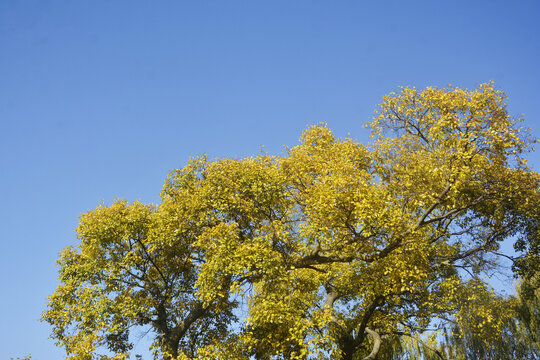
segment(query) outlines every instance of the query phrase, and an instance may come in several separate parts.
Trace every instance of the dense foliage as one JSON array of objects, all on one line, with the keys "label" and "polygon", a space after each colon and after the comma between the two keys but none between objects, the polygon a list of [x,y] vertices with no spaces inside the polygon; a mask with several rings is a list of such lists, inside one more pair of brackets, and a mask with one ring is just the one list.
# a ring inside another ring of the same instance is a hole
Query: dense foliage
[{"label": "dense foliage", "polygon": [[[495,256],[503,239],[515,239],[517,249],[526,254],[516,262],[516,270],[525,276],[534,272],[538,247],[539,175],[527,167],[522,155],[534,142],[507,113],[504,94],[487,83],[474,90],[428,88],[421,91],[408,88],[384,98],[370,127],[375,140],[366,145],[351,139],[337,139],[325,125],[311,126],[303,133],[300,143],[281,156],[262,155],[246,159],[193,159],[183,168],[172,172],[166,180],[160,205],[152,206],[118,201],[82,215],[78,231],[81,244],[65,250],[60,257],[60,285],[50,298],[43,318],[53,326],[53,336],[67,351],[70,359],[96,359],[101,348],[107,348],[114,360],[126,357],[131,347],[129,329],[145,326],[156,334],[155,355],[168,359],[373,359],[406,340],[453,324],[472,333],[488,345],[497,340],[513,314],[507,310],[509,300],[496,295],[481,276],[495,265]],[[244,311],[245,318],[234,317]]]}]

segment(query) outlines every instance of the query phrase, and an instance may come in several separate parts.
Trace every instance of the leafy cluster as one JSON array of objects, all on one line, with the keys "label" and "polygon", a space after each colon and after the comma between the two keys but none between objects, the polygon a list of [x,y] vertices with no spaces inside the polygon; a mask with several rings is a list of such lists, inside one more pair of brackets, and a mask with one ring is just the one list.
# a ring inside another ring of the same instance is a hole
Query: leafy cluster
[{"label": "leafy cluster", "polygon": [[[156,334],[155,354],[166,359],[374,359],[406,339],[418,339],[418,335],[443,329],[448,323],[467,329],[489,347],[501,334],[509,322],[508,300],[496,295],[482,279],[494,265],[501,241],[516,238],[516,248],[528,254],[516,262],[516,271],[532,275],[538,254],[539,175],[527,167],[523,154],[534,142],[507,113],[504,94],[487,83],[474,90],[428,88],[421,91],[408,88],[384,98],[370,127],[375,141],[367,145],[351,139],[339,139],[324,125],[307,127],[298,144],[282,156],[263,155],[241,159],[217,159],[197,158],[167,176],[160,205],[152,206],[118,200],[82,215],[78,230],[80,245],[65,250],[60,257],[60,285],[50,298],[43,318],[53,326],[53,337],[66,349],[69,359],[126,359],[131,348],[129,330],[135,327],[148,328]],[[111,355],[98,354],[105,347]]]}]

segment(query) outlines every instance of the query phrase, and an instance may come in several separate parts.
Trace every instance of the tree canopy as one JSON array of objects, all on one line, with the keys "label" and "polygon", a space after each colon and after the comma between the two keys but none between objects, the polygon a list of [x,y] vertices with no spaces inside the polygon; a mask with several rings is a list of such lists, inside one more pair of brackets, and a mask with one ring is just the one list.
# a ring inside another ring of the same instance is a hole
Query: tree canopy
[{"label": "tree canopy", "polygon": [[[167,359],[375,359],[389,337],[412,338],[450,323],[464,326],[488,344],[499,336],[512,313],[505,310],[508,303],[487,285],[483,275],[494,267],[501,242],[510,238],[523,255],[514,269],[524,276],[533,273],[538,255],[539,175],[527,166],[523,156],[535,142],[507,112],[504,93],[495,89],[492,84],[484,84],[473,90],[428,88],[423,90],[405,88],[384,98],[369,126],[374,139],[368,144],[337,138],[325,124],[307,127],[297,145],[279,156],[263,155],[240,159],[193,158],[185,167],[169,173],[158,205],[131,204],[120,200],[82,215],[77,232],[81,243],[63,251],[60,257],[60,285],[49,299],[43,318],[53,326],[53,337],[67,350],[70,359],[125,358],[131,348],[129,331],[138,326],[156,333],[155,355]],[[106,347],[108,356],[97,353]]]}]

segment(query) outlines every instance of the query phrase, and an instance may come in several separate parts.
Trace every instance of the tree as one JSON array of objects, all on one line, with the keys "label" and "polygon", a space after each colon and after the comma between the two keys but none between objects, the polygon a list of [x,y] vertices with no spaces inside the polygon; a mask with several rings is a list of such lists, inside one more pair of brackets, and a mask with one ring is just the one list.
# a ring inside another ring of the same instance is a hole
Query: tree
[{"label": "tree", "polygon": [[[516,288],[518,296],[497,300],[505,302],[504,311],[512,314],[504,324],[497,339],[489,343],[475,333],[467,323],[459,325],[451,324],[450,328],[445,328],[440,336],[433,338],[400,338],[395,336],[385,339],[387,348],[379,354],[379,360],[437,360],[444,359],[465,360],[488,359],[540,359],[539,325],[540,317],[539,305],[540,295],[536,278],[531,279],[521,279]],[[492,304],[493,300],[486,292],[487,297],[478,300]]]},{"label": "tree", "polygon": [[516,307],[517,317],[516,332],[520,333],[520,340],[528,346],[536,356],[538,358],[540,358],[540,272],[529,278],[522,279],[517,288],[518,299],[518,303]]},{"label": "tree", "polygon": [[[180,353],[195,356],[198,347],[210,342],[214,337],[225,336],[228,324],[234,317],[231,312],[233,303],[222,297],[203,304],[196,295],[194,285],[198,276],[199,252],[193,245],[199,231],[199,226],[209,219],[204,211],[184,198],[181,208],[176,205],[173,211],[165,201],[158,207],[136,203],[131,204],[118,200],[110,207],[100,206],[95,210],[82,215],[77,230],[81,245],[64,249],[58,261],[61,284],[49,298],[48,307],[42,318],[53,326],[52,336],[65,348],[69,359],[125,359],[132,346],[129,336],[130,330],[137,327],[148,329],[156,334],[154,348],[156,354],[166,359],[178,358]],[[111,356],[99,355],[100,350],[108,350]]]},{"label": "tree", "polygon": [[[325,126],[312,126],[303,135],[300,144],[281,157],[265,160],[268,166],[262,166],[260,158],[213,163],[200,169],[200,179],[212,179],[206,191],[227,220],[201,238],[201,243],[211,244],[199,280],[203,294],[213,295],[212,281],[228,275],[239,293],[249,292],[250,310],[243,341],[257,358],[299,359],[321,357],[375,359],[380,348],[382,335],[415,336],[442,322],[470,323],[472,330],[488,342],[495,339],[506,321],[503,302],[492,296],[492,303],[476,301],[490,294],[480,276],[495,263],[491,253],[497,253],[501,241],[508,238],[525,238],[535,236],[531,231],[538,204],[538,174],[528,168],[521,156],[533,143],[507,114],[504,94],[486,83],[475,90],[447,89],[404,90],[385,98],[375,120],[370,124],[376,140],[368,147],[350,139],[339,140]],[[271,200],[257,205],[260,196]],[[237,178],[238,188],[230,182]],[[219,168],[218,175],[209,175]]]},{"label": "tree", "polygon": [[517,298],[509,299],[506,309],[514,315],[508,318],[503,327],[498,339],[492,343],[487,343],[465,324],[458,326],[453,326],[444,333],[445,340],[442,344],[443,351],[449,359],[463,360],[476,359],[540,359],[540,345],[538,333],[538,324],[540,320],[539,303],[539,291],[531,281],[521,280],[517,287]]},{"label": "tree", "polygon": [[[536,240],[536,208],[540,203],[538,174],[528,168],[521,155],[534,143],[507,114],[504,95],[487,83],[474,90],[428,88],[421,91],[407,88],[385,97],[371,126],[374,141],[366,146],[351,139],[337,139],[325,125],[311,126],[303,133],[300,144],[279,156],[262,155],[245,159],[194,159],[168,176],[162,192],[162,203],[155,207],[119,202],[83,215],[79,229],[80,249],[67,249],[60,259],[61,284],[50,300],[44,318],[53,325],[53,335],[71,352],[89,357],[97,345],[105,345],[123,357],[129,349],[127,331],[131,326],[146,325],[155,329],[159,351],[172,357],[210,359],[375,359],[394,338],[416,338],[427,331],[440,329],[448,322],[466,325],[488,343],[497,337],[506,322],[505,303],[486,286],[481,275],[492,267],[501,240],[513,238],[527,245]],[[224,336],[237,301],[245,304],[247,316],[229,336]],[[211,332],[200,334],[208,326]]]}]

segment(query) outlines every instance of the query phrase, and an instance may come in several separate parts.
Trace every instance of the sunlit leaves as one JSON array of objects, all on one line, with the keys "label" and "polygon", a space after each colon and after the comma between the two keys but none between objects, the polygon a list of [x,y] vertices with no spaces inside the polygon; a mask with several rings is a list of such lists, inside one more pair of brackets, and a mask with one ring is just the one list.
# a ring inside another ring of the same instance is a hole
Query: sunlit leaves
[{"label": "sunlit leaves", "polygon": [[[538,252],[539,175],[526,166],[522,153],[531,149],[534,142],[507,113],[504,94],[487,83],[474,90],[454,88],[405,89],[385,97],[370,125],[375,139],[371,144],[336,137],[325,124],[307,127],[298,144],[280,156],[263,155],[238,159],[192,158],[184,168],[174,171],[166,178],[161,204],[154,206],[118,201],[82,215],[78,230],[80,246],[66,249],[59,260],[61,285],[51,297],[44,318],[53,325],[53,335],[75,358],[90,358],[104,345],[121,358],[130,348],[128,330],[134,326],[151,326],[155,331],[158,354],[168,359],[345,359],[364,357],[377,349],[380,335],[384,346],[397,336],[412,338],[449,322],[462,323],[488,343],[497,337],[507,319],[504,310],[509,300],[497,296],[481,279],[495,265],[493,254],[504,239],[516,239],[516,249],[530,253],[516,264],[523,273],[532,272]],[[231,332],[232,311],[246,315]]]}]

